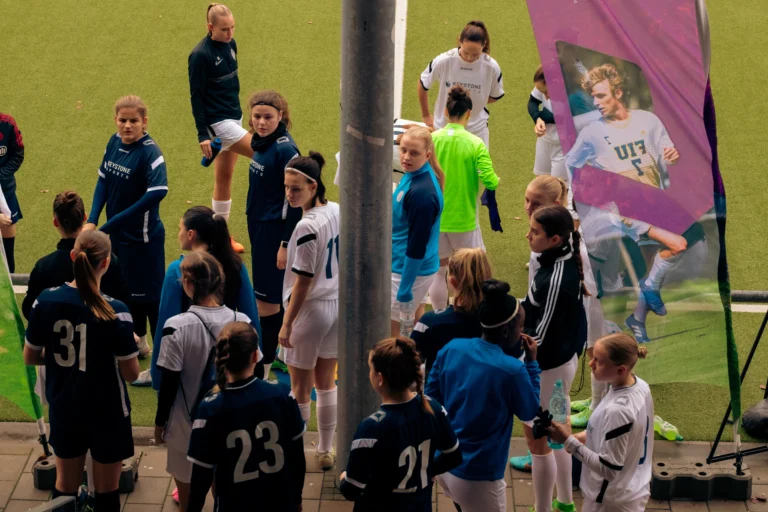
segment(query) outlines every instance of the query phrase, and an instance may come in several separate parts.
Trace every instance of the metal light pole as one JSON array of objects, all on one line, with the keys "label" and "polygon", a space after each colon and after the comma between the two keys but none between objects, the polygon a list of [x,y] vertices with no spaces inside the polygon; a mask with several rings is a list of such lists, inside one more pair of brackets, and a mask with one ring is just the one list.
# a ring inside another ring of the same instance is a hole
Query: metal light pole
[{"label": "metal light pole", "polygon": [[341,225],[340,248],[339,378],[339,404],[337,448],[337,471],[339,475],[346,467],[350,445],[359,421],[376,410],[379,402],[368,381],[368,350],[379,340],[390,335],[391,218],[392,172],[392,129],[394,94],[394,46],[395,0],[342,0],[342,51],[340,191]]}]

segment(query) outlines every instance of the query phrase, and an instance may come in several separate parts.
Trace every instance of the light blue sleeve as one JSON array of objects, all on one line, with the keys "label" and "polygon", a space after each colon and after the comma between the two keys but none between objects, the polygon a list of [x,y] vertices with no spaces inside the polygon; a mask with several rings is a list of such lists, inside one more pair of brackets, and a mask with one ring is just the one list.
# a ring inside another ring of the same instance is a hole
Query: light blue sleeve
[{"label": "light blue sleeve", "polygon": [[251,322],[258,334],[260,340],[262,337],[262,333],[258,311],[255,297],[255,293],[247,269],[243,263],[240,270],[241,283],[240,292],[238,300],[238,310],[246,315],[250,318]]},{"label": "light blue sleeve", "polygon": [[161,373],[157,366],[157,362],[160,351],[163,330],[168,319],[181,313],[181,301],[183,292],[180,280],[181,276],[180,269],[180,263],[180,259],[171,263],[167,270],[163,284],[159,308],[157,328],[153,338],[153,350],[150,368],[150,372],[152,379],[152,387],[159,392],[161,381]]}]

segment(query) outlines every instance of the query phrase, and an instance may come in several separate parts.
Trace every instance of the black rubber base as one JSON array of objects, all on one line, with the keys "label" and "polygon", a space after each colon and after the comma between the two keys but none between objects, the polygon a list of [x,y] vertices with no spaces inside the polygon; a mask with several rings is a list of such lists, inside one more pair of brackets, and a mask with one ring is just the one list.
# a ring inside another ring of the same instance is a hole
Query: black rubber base
[{"label": "black rubber base", "polygon": [[708,465],[702,460],[689,460],[675,461],[654,461],[653,473],[651,485],[651,498],[658,500],[670,500],[681,499],[697,501],[703,501],[716,499],[738,501],[747,501],[752,495],[752,476],[745,464],[742,475],[737,475],[733,462],[725,462]]},{"label": "black rubber base", "polygon": [[[56,468],[54,456],[37,461],[33,466],[33,479],[35,488],[42,490],[54,490],[56,479]],[[119,492],[123,494],[132,492],[135,487],[135,483],[138,478],[138,470],[140,454],[137,456],[123,461],[122,470],[119,482]],[[83,481],[87,481],[87,473],[84,471]]]}]

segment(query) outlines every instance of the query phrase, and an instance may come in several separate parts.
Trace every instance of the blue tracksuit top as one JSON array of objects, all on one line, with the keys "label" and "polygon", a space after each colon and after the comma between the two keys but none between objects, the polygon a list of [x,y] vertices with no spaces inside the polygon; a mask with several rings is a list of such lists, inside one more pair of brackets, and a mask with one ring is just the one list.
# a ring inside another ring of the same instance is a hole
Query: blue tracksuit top
[{"label": "blue tracksuit top", "polygon": [[406,259],[422,260],[417,276],[430,276],[439,270],[439,259],[438,246],[440,230],[440,217],[444,204],[442,191],[432,168],[428,162],[417,171],[405,173],[393,194],[392,221],[392,272],[403,275],[406,265]]},{"label": "blue tracksuit top", "polygon": [[537,362],[524,363],[512,356],[506,354],[500,346],[478,338],[466,339],[456,338],[440,350],[429,374],[425,394],[443,404],[452,426],[458,437],[464,461],[450,473],[460,478],[473,481],[492,481],[502,479],[506,467],[514,416],[524,421],[534,420],[539,408],[540,385],[539,380],[540,370]]}]

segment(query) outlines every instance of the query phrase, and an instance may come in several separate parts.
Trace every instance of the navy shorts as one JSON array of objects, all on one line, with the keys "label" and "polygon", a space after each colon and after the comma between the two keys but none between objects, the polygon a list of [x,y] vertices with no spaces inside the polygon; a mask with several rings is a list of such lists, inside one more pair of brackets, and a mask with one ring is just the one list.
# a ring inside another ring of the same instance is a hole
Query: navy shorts
[{"label": "navy shorts", "polygon": [[135,455],[130,417],[122,418],[107,425],[102,422],[90,423],[82,418],[63,418],[59,421],[51,415],[50,443],[58,457],[68,459],[84,456],[89,449],[94,460],[102,464],[109,464],[122,461]]},{"label": "navy shorts", "polygon": [[112,251],[116,254],[119,260],[123,276],[127,283],[129,294],[129,302],[151,302],[160,300],[162,285],[165,275],[165,255],[164,251],[165,243],[164,236],[158,236],[146,243],[113,241]]},{"label": "navy shorts", "polygon": [[3,194],[11,212],[11,216],[12,224],[16,223],[23,218],[23,217],[18,200],[15,190],[10,192],[6,192],[3,188]]},{"label": "navy shorts", "polygon": [[252,221],[248,220],[248,229],[251,248],[253,284],[256,299],[271,304],[281,304],[284,275],[285,271],[277,268],[277,253],[282,239],[285,223],[281,221],[271,222]]}]

